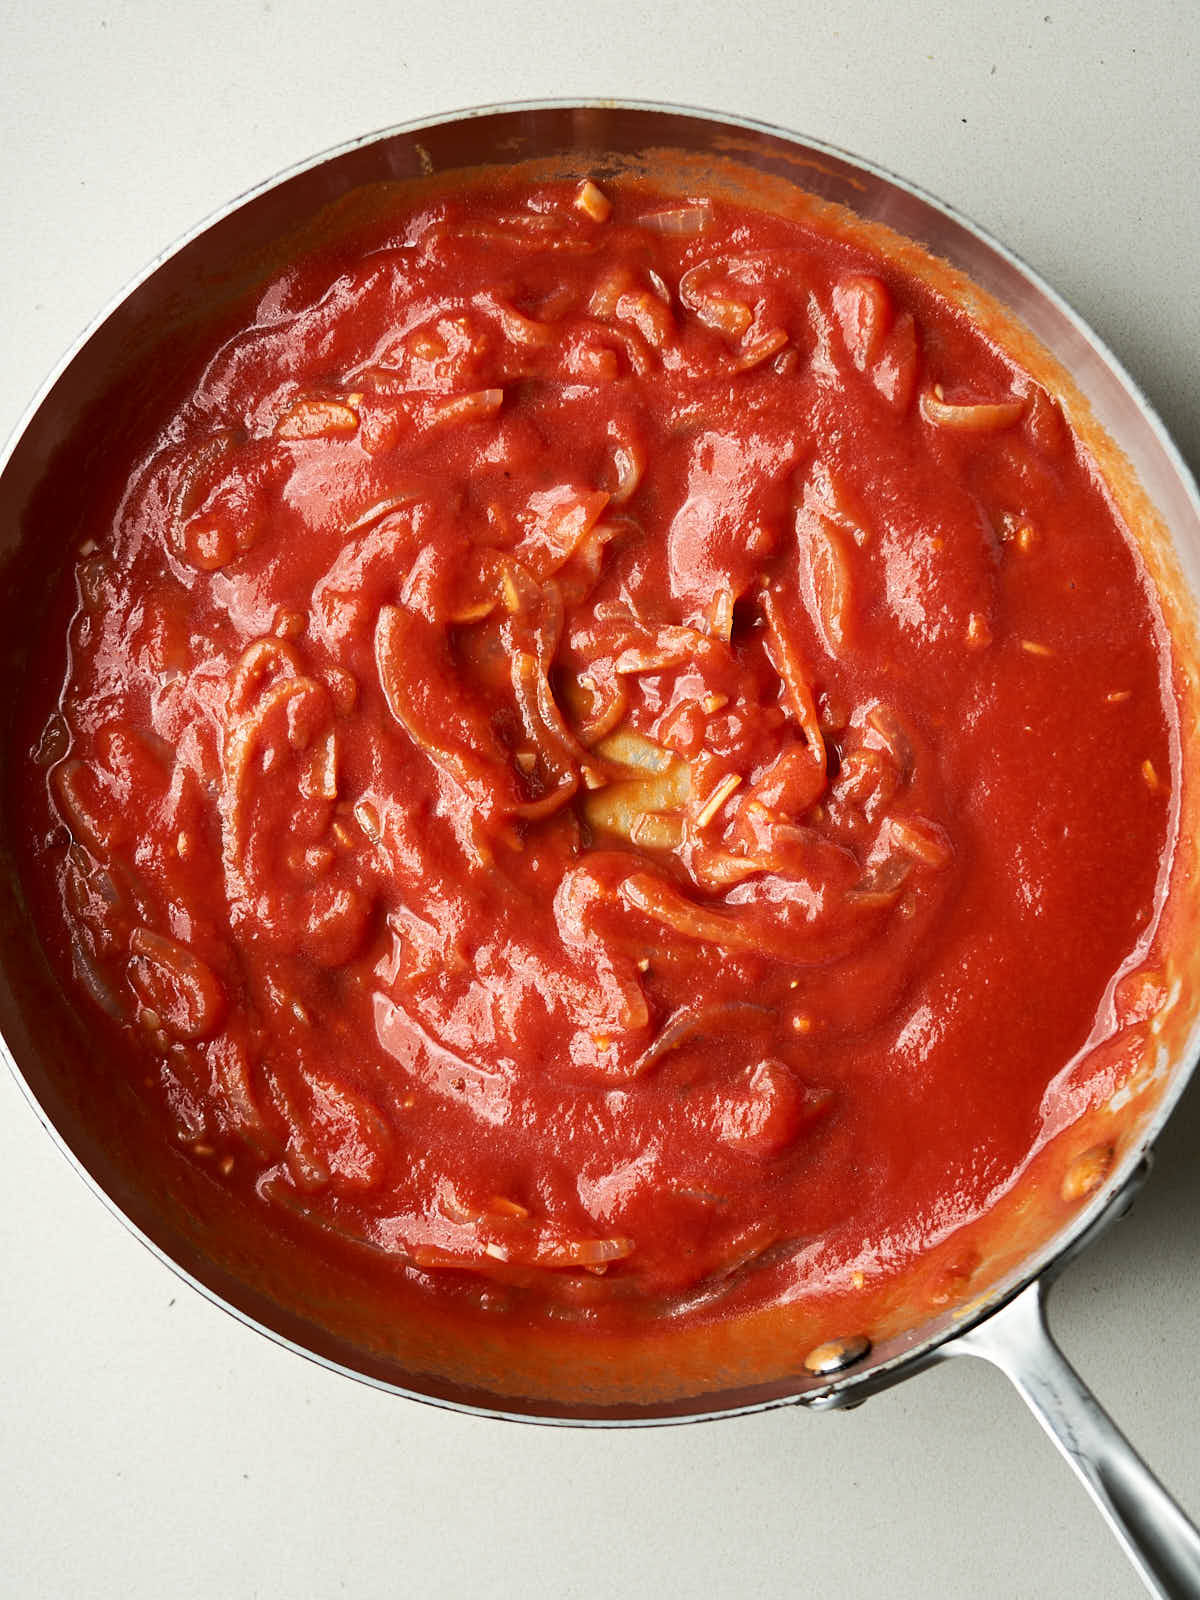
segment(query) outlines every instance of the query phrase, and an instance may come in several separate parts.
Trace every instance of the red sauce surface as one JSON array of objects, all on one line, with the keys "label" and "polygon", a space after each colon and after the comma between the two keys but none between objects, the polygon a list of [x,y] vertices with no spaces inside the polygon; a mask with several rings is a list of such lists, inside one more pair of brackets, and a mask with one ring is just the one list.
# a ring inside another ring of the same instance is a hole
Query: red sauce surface
[{"label": "red sauce surface", "polygon": [[954,304],[835,228],[716,203],[699,207],[615,182],[599,197],[562,185],[464,190],[298,264],[265,290],[252,325],[222,348],[130,481],[113,525],[91,529],[73,570],[78,602],[24,781],[38,825],[27,880],[46,945],[95,1019],[120,1034],[131,1081],[162,1102],[163,1126],[224,1180],[359,1243],[436,1294],[526,1317],[565,1307],[597,1323],[784,1301],[832,1281],[897,1273],[1004,1192],[1062,1111],[1111,1091],[1120,976],[1144,962],[1160,907],[1175,737],[1166,636],[1139,559],[1055,401],[1005,359]]}]

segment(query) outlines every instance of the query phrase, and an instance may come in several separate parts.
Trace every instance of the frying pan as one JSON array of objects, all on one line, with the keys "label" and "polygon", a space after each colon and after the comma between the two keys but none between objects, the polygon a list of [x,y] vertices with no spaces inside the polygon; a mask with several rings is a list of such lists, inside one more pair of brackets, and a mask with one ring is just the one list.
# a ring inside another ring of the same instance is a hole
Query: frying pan
[{"label": "frying pan", "polygon": [[[626,1425],[730,1416],[774,1406],[848,1407],[938,1361],[965,1354],[991,1361],[1008,1375],[1094,1497],[1152,1593],[1200,1596],[1200,1536],[1125,1441],[1059,1352],[1047,1331],[1044,1300],[1057,1271],[1128,1205],[1149,1168],[1151,1146],[1190,1078],[1200,1047],[1186,925],[1180,924],[1177,1002],[1138,1092],[1106,1108],[1114,1131],[1112,1167],[1085,1203],[1064,1214],[1033,1187],[1005,1251],[962,1303],[873,1326],[843,1326],[811,1347],[778,1351],[772,1370],[699,1369],[673,1389],[538,1393],[434,1358],[418,1333],[399,1345],[374,1337],[363,1285],[331,1269],[317,1286],[303,1278],[262,1217],[221,1192],[172,1149],[147,1162],[137,1107],[59,988],[30,930],[19,886],[20,820],[7,808],[0,834],[0,1044],[35,1113],[91,1186],[149,1247],[196,1288],[253,1327],[332,1368],[410,1398],[513,1420]],[[236,202],[163,256],[85,334],[35,401],[0,462],[0,648],[10,684],[38,669],[27,620],[44,615],[47,597],[87,515],[116,501],[113,463],[128,459],[128,439],[161,415],[198,350],[232,326],[256,287],[333,212],[374,186],[469,167],[536,159],[576,165],[581,174],[655,150],[732,163],[773,184],[794,184],[919,241],[1019,318],[1060,366],[1090,442],[1150,533],[1148,550],[1185,666],[1188,695],[1196,694],[1194,597],[1200,594],[1200,501],[1189,473],[1153,412],[1114,358],[1050,288],[983,232],[904,182],[828,147],[752,121],[641,103],[548,103],[480,109],[391,130],[321,156]],[[5,769],[17,747],[9,727],[0,749]],[[1190,818],[1184,813],[1180,850],[1191,852]]]}]

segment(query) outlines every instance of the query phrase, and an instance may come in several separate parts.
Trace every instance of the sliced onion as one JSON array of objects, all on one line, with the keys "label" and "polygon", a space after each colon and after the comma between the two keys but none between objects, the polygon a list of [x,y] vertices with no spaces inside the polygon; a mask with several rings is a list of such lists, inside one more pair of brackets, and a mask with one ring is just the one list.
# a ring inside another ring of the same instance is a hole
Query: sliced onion
[{"label": "sliced onion", "polygon": [[242,1042],[225,1032],[207,1046],[206,1052],[217,1091],[220,1096],[228,1130],[243,1138],[264,1158],[273,1152],[273,1140],[265,1122],[252,1081],[250,1060]]},{"label": "sliced onion", "polygon": [[578,187],[573,202],[574,206],[594,221],[602,223],[608,220],[612,210],[611,201],[601,188],[590,179],[585,179]]},{"label": "sliced onion", "polygon": [[74,937],[71,943],[72,964],[75,977],[97,1005],[118,1022],[125,1022],[127,1018],[125,1008],[114,989],[80,938]]},{"label": "sliced onion", "polygon": [[931,390],[922,391],[919,406],[922,417],[933,426],[962,432],[987,433],[1002,431],[1016,424],[1023,417],[1026,407],[1025,400],[1021,398],[999,402],[954,404],[945,401],[938,384]]},{"label": "sliced onion", "polygon": [[647,269],[647,277],[655,294],[668,306],[671,301],[671,293],[667,284],[660,274],[652,269]]},{"label": "sliced onion", "polygon": [[620,896],[624,903],[687,938],[727,949],[761,949],[767,943],[727,910],[703,907],[680,893],[663,880],[648,874],[633,874],[621,885]]},{"label": "sliced onion", "polygon": [[769,1008],[749,1002],[732,1001],[714,1004],[680,1008],[671,1015],[652,1042],[637,1060],[629,1076],[639,1076],[657,1064],[669,1053],[699,1033],[712,1033],[735,1028],[743,1032],[756,1021],[761,1025],[770,1017]]},{"label": "sliced onion", "polygon": [[876,703],[868,712],[865,719],[867,728],[879,738],[892,758],[901,781],[906,782],[911,777],[915,763],[915,755],[912,743],[898,717],[891,707],[883,703]]},{"label": "sliced onion", "polygon": [[614,441],[612,458],[615,482],[610,501],[615,505],[624,505],[636,491],[641,481],[646,465],[646,452],[637,438],[620,430],[615,424],[609,423],[609,435]]},{"label": "sliced onion", "polygon": [[[380,611],[375,634],[375,656],[381,686],[391,714],[419,748],[473,799],[486,816],[513,808],[512,779],[488,719],[460,695],[449,694],[451,674],[444,631],[406,606],[383,606]],[[456,716],[449,724],[443,710],[446,698],[455,703]],[[443,688],[440,703],[436,687]]]},{"label": "sliced onion", "polygon": [[104,856],[112,843],[112,827],[95,801],[98,797],[98,783],[94,769],[80,759],[71,759],[54,768],[51,777],[51,786],[60,815],[71,833],[73,839],[97,858]]},{"label": "sliced onion", "polygon": [[772,590],[762,589],[762,607],[773,641],[772,662],[786,690],[793,710],[812,755],[823,773],[826,769],[827,756],[814,696],[798,652],[786,628],[778,601]]},{"label": "sliced onion", "polygon": [[628,694],[622,683],[616,679],[591,682],[584,686],[591,699],[586,715],[577,716],[580,740],[586,746],[597,745],[615,730],[625,717],[628,707]]},{"label": "sliced onion", "polygon": [[678,814],[644,811],[637,814],[633,821],[629,835],[631,842],[641,849],[676,850],[681,845],[684,835],[684,819]]},{"label": "sliced onion", "polygon": [[775,327],[766,331],[760,336],[742,345],[740,357],[735,364],[734,370],[738,372],[748,371],[761,364],[782,350],[790,342],[787,330],[781,327]]},{"label": "sliced onion", "polygon": [[430,427],[485,418],[494,415],[501,407],[504,397],[503,388],[492,388],[468,393],[452,397],[434,406],[429,413],[427,421]]},{"label": "sliced onion", "polygon": [[669,209],[649,214],[638,219],[638,225],[651,231],[663,234],[688,237],[697,235],[704,231],[711,221],[712,205],[710,200],[702,199],[689,206]]},{"label": "sliced onion", "polygon": [[538,1266],[553,1269],[594,1266],[624,1259],[633,1253],[634,1241],[627,1237],[619,1236],[605,1239],[595,1238],[570,1238],[539,1243],[532,1258]]},{"label": "sliced onion", "polygon": [[145,928],[136,928],[130,938],[129,979],[144,1004],[158,1014],[168,1032],[180,1039],[194,1040],[214,1032],[224,1017],[226,1007],[224,992],[216,975],[208,965],[187,946]]},{"label": "sliced onion", "polygon": [[944,831],[936,824],[924,818],[912,817],[904,818],[893,816],[889,824],[892,839],[901,852],[923,865],[938,871],[951,860],[952,850]]},{"label": "sliced onion", "polygon": [[247,712],[261,691],[286,679],[300,678],[304,672],[301,659],[294,646],[273,635],[266,635],[252,642],[245,650],[232,671],[226,709],[233,718]]},{"label": "sliced onion", "polygon": [[475,304],[496,318],[506,338],[515,344],[525,348],[540,348],[552,343],[556,336],[555,328],[547,324],[525,316],[512,306],[492,294],[476,296]]},{"label": "sliced onion", "polygon": [[276,423],[275,432],[279,438],[293,441],[344,436],[354,433],[359,426],[359,414],[353,407],[342,402],[329,399],[302,398],[295,401]]},{"label": "sliced onion", "polygon": [[647,343],[654,349],[660,349],[670,342],[675,332],[674,321],[670,311],[657,296],[647,289],[626,291],[618,298],[615,314],[618,319],[633,326]]},{"label": "sliced onion", "polygon": [[680,299],[698,318],[704,325],[715,331],[737,338],[745,334],[753,322],[754,314],[750,306],[740,300],[709,292],[705,287],[706,280],[716,275],[730,275],[739,262],[720,262],[707,258],[683,273],[679,285]]},{"label": "sliced onion", "polygon": [[867,871],[857,885],[847,892],[846,901],[864,908],[888,907],[897,900],[912,869],[912,862],[894,854],[881,861]]},{"label": "sliced onion", "polygon": [[851,604],[852,588],[849,561],[839,533],[825,518],[818,514],[797,519],[797,533],[801,532],[802,519],[807,525],[803,530],[807,535],[803,550],[807,567],[807,575],[816,617],[827,652],[836,657],[846,644],[848,621],[852,616]]}]

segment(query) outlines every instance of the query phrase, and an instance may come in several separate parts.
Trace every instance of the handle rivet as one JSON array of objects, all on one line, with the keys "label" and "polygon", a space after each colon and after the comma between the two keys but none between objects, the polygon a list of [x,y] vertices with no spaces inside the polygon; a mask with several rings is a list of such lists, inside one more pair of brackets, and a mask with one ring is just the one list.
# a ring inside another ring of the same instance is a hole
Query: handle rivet
[{"label": "handle rivet", "polygon": [[864,1335],[855,1335],[826,1342],[814,1348],[804,1359],[803,1366],[810,1373],[816,1376],[829,1376],[844,1370],[864,1359],[872,1349],[871,1340]]},{"label": "handle rivet", "polygon": [[1106,1179],[1113,1164],[1114,1150],[1111,1145],[1103,1144],[1091,1147],[1075,1158],[1067,1170],[1061,1186],[1062,1198],[1068,1202],[1077,1202],[1094,1192]]}]

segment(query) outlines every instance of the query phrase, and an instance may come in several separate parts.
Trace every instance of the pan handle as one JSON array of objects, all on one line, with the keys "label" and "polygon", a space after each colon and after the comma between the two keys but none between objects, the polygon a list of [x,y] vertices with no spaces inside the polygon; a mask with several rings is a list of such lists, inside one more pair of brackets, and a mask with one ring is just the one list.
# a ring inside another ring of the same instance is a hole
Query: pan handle
[{"label": "pan handle", "polygon": [[945,1354],[966,1354],[985,1359],[1004,1372],[1084,1484],[1150,1592],[1164,1600],[1197,1600],[1200,1595],[1200,1533],[1133,1449],[1062,1354],[1048,1330],[1045,1311],[1046,1286],[1039,1278],[993,1315],[945,1347]]}]

